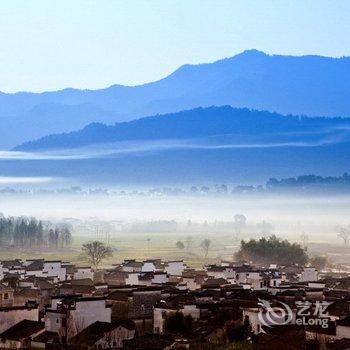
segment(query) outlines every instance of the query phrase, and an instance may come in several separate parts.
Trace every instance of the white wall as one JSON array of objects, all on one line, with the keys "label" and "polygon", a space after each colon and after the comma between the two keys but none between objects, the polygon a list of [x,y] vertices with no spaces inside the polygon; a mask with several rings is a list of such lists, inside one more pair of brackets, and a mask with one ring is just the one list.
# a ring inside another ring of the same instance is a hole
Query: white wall
[{"label": "white wall", "polygon": [[152,278],[152,283],[155,284],[163,284],[168,282],[168,278],[166,273],[162,274],[155,274],[153,280]]},{"label": "white wall", "polygon": [[43,271],[47,273],[46,277],[56,277],[61,281],[66,280],[66,268],[64,267],[62,267],[62,263],[60,262],[44,262],[44,266]]},{"label": "white wall", "polygon": [[340,339],[343,338],[350,338],[350,327],[348,327],[337,325],[336,328],[336,337]]},{"label": "white wall", "polygon": [[75,272],[74,273],[74,279],[89,279],[93,280],[94,274],[92,269],[90,268],[77,268]]},{"label": "white wall", "polygon": [[305,267],[302,272],[300,276],[300,281],[304,282],[311,281],[317,281],[318,279],[318,274],[316,269],[312,267]]},{"label": "white wall", "polygon": [[139,278],[139,273],[128,273],[128,275],[125,279],[126,286],[127,285],[139,285],[139,281],[138,276]]},{"label": "white wall", "polygon": [[102,300],[96,300],[82,301],[76,302],[75,310],[71,310],[69,323],[71,324],[70,331],[68,335],[69,338],[75,335],[82,330],[97,321],[106,322],[111,323],[111,308],[106,307],[106,302],[103,298]]},{"label": "white wall", "polygon": [[0,334],[14,325],[25,319],[29,320],[38,321],[39,319],[39,309],[37,308],[31,308],[19,309],[13,308],[9,308],[2,311],[0,309]]},{"label": "white wall", "polygon": [[144,262],[142,268],[142,272],[153,272],[157,269],[156,268],[153,262]]},{"label": "white wall", "polygon": [[184,270],[185,270],[185,266],[183,262],[181,261],[172,261],[168,262],[165,268],[165,271],[170,275],[177,276],[181,276]]}]

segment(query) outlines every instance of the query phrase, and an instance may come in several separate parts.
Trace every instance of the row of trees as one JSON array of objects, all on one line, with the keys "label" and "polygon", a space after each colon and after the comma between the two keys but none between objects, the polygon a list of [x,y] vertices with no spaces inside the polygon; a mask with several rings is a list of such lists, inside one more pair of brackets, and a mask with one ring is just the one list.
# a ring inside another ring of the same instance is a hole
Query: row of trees
[{"label": "row of trees", "polygon": [[[184,250],[186,247],[186,250],[190,250],[189,249],[192,244],[192,240],[191,237],[187,237],[185,242],[181,241],[177,241],[176,243],[176,247],[181,250]],[[204,257],[207,258],[212,241],[208,239],[204,239],[200,244],[200,248],[202,249],[204,253]]]},{"label": "row of trees", "polygon": [[34,218],[22,217],[5,217],[1,215],[0,218],[0,245],[11,245],[16,247],[27,248],[41,247],[45,246],[57,248],[62,247],[66,247],[70,245],[72,241],[72,236],[71,231],[67,225],[63,224],[54,226],[50,223],[44,223],[41,221]]},{"label": "row of trees", "polygon": [[280,179],[280,180],[273,178],[269,179],[266,184],[266,188],[269,189],[285,187],[303,187],[321,185],[337,185],[344,186],[342,185],[350,186],[350,175],[345,172],[342,176],[338,177],[326,177],[318,176],[313,174],[309,175],[305,175],[294,178],[295,177]]}]

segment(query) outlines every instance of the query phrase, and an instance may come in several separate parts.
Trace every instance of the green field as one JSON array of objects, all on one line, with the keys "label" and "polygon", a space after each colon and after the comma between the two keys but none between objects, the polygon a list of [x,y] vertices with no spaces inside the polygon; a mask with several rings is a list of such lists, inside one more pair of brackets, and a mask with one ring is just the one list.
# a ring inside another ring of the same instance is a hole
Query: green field
[{"label": "green field", "polygon": [[[73,244],[68,248],[60,249],[45,248],[37,249],[24,249],[8,247],[6,248],[0,248],[0,260],[4,260],[18,258],[24,260],[30,258],[43,258],[47,260],[55,260],[57,259],[70,262],[77,265],[86,265],[87,261],[82,254],[81,248],[84,243],[93,240],[99,240],[109,245],[113,248],[113,256],[104,261],[103,267],[107,267],[121,262],[125,259],[136,259],[140,260],[160,258],[164,260],[172,260],[181,259],[185,261],[189,266],[199,268],[205,264],[218,262],[222,260],[232,260],[235,252],[239,249],[239,241],[235,241],[232,235],[223,233],[211,233],[201,234],[197,232],[191,235],[192,241],[188,249],[180,249],[176,247],[176,241],[183,241],[186,245],[186,238],[190,235],[186,233],[142,233],[121,232],[112,234],[108,239],[102,236],[88,235],[78,235],[73,233]],[[310,255],[327,255],[330,262],[350,265],[350,247],[342,245],[338,240],[335,244],[331,244],[322,242],[309,242],[308,251]],[[211,243],[208,255],[205,259],[204,250],[199,246],[204,239],[210,239]]]},{"label": "green field", "polygon": [[[197,234],[192,236],[192,243],[188,249],[180,249],[176,247],[176,242],[180,240],[184,242],[188,235],[176,233],[155,233],[151,234],[129,233],[117,233],[108,239],[100,238],[98,239],[109,244],[113,249],[113,256],[104,262],[105,266],[121,262],[125,259],[146,259],[161,258],[165,260],[184,259],[190,266],[199,267],[206,263],[217,262],[221,260],[232,260],[233,254],[238,248],[238,242],[234,242],[232,237],[228,235],[207,234],[203,235]],[[18,258],[22,259],[33,258],[44,258],[48,260],[53,260],[58,259],[71,262],[75,264],[82,265],[86,264],[86,260],[82,255],[81,248],[82,244],[91,240],[96,239],[96,237],[80,236],[74,235],[71,247],[66,249],[51,249],[47,248],[37,249],[26,249],[12,248],[0,249],[0,259],[2,260]],[[211,244],[207,258],[204,258],[204,251],[200,246],[201,242],[207,238],[211,240]]]}]

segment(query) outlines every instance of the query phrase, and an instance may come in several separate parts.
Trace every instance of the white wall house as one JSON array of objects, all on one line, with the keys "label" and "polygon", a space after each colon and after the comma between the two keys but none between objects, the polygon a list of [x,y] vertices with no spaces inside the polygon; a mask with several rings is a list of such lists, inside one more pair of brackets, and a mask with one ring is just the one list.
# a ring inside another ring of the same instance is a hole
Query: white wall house
[{"label": "white wall house", "polygon": [[48,331],[57,333],[60,335],[65,335],[65,333],[69,339],[90,325],[97,321],[106,322],[111,322],[111,308],[106,305],[106,298],[73,298],[63,299],[53,298],[51,304],[51,308],[46,311],[45,318],[45,330]]},{"label": "white wall house", "polygon": [[318,274],[317,270],[313,267],[304,267],[302,272],[301,272],[299,280],[302,282],[315,281],[319,280],[318,279]]},{"label": "white wall house", "polygon": [[140,273],[136,272],[132,272],[128,273],[126,278],[125,279],[125,284],[128,285],[139,285],[139,277]]},{"label": "white wall house", "polygon": [[15,274],[19,275],[20,278],[24,278],[26,270],[21,260],[15,259],[17,260],[9,261],[2,261],[2,270],[4,274],[7,273]]},{"label": "white wall house", "polygon": [[75,270],[74,275],[74,279],[89,279],[93,280],[94,276],[94,273],[91,267],[77,267]]},{"label": "white wall house", "polygon": [[178,260],[180,261],[169,261],[166,266],[164,270],[168,273],[167,274],[175,276],[181,276],[186,267],[186,266],[182,260]]},{"label": "white wall house", "polygon": [[0,281],[2,281],[4,277],[4,272],[2,263],[0,261]]},{"label": "white wall house", "polygon": [[37,305],[33,305],[31,306],[18,306],[12,307],[0,308],[0,334],[14,325],[25,319],[35,321],[39,321],[39,309]]},{"label": "white wall house", "polygon": [[152,283],[153,284],[163,284],[168,282],[168,277],[166,272],[155,272],[153,276]]},{"label": "white wall house", "polygon": [[144,272],[154,272],[156,270],[156,266],[155,266],[154,262],[150,261],[147,261],[143,262],[143,263],[141,271]]},{"label": "white wall house", "polygon": [[47,277],[56,277],[58,281],[62,281],[66,280],[66,267],[63,266],[61,261],[46,261],[44,262],[43,271]]}]

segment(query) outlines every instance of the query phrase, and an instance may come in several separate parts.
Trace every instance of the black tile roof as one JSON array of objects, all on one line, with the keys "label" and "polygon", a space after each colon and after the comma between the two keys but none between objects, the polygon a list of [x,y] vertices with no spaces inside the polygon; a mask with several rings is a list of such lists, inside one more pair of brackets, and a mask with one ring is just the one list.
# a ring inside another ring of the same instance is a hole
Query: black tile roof
[{"label": "black tile roof", "polygon": [[8,329],[0,335],[0,339],[17,340],[17,341],[23,339],[27,338],[39,332],[44,329],[45,325],[43,322],[34,321],[30,320],[22,320],[20,322]]}]

